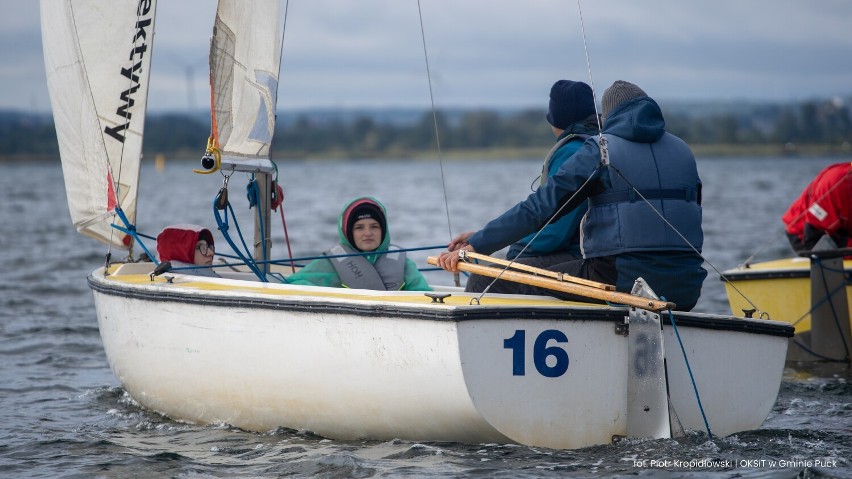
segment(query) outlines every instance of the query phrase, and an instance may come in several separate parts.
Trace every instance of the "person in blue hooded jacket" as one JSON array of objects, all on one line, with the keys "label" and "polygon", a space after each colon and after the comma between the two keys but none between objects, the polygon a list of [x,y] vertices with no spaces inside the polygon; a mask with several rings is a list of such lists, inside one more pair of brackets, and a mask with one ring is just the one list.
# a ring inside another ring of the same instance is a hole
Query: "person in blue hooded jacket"
[{"label": "person in blue hooded jacket", "polygon": [[[287,278],[287,284],[315,286],[338,287],[392,291],[402,290],[411,291],[430,291],[431,288],[412,260],[407,258],[405,252],[392,250],[385,209],[383,205],[372,197],[360,197],[347,203],[338,218],[339,243],[323,253],[330,257],[315,260]],[[357,253],[377,253],[362,255]]]},{"label": "person in blue hooded jacket", "polygon": [[[591,139],[543,186],[477,232],[462,233],[452,240],[447,251],[439,256],[438,265],[449,271],[458,272],[459,250],[489,254],[540,228],[549,221],[586,203],[589,209],[582,222],[582,241],[583,259],[554,265],[546,269],[614,285],[620,292],[629,292],[637,278],[642,277],[659,296],[677,304],[677,310],[690,311],[698,301],[702,284],[707,274],[700,252],[703,245],[701,187],[694,155],[684,141],[665,131],[665,122],[658,104],[636,85],[619,80],[607,89],[602,97],[603,139],[607,156],[602,159],[601,138]],[[527,285],[498,280],[488,291],[498,293],[547,294],[567,299],[591,301],[567,294]]]}]

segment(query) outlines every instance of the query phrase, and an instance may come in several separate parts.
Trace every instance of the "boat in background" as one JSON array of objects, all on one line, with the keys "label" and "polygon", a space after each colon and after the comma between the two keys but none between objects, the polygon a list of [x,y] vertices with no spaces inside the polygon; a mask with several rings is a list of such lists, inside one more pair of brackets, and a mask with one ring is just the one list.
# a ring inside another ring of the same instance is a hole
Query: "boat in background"
[{"label": "boat in background", "polygon": [[[311,431],[325,437],[515,443],[553,448],[576,448],[609,443],[621,437],[670,437],[693,429],[723,436],[760,427],[776,401],[792,326],[772,321],[673,311],[640,280],[630,295],[584,285],[596,297],[613,298],[610,304],[586,304],[537,296],[468,294],[455,287],[438,287],[431,293],[294,286],[269,281],[270,263],[251,259],[268,255],[268,211],[274,189],[269,148],[272,137],[282,36],[279,1],[220,0],[211,44],[212,132],[201,172],[221,171],[225,179],[213,212],[228,209],[227,182],[234,171],[250,172],[257,183],[258,211],[254,254],[229,245],[245,258],[250,271],[221,270],[219,278],[192,276],[131,258],[95,269],[87,279],[94,294],[99,329],[110,366],[124,389],[144,407],[175,419],[203,423],[226,423],[249,430],[266,431],[282,427]],[[155,0],[115,3],[105,0],[41,0],[42,29],[47,75],[72,217],[79,230],[115,248],[144,247],[133,223],[154,26]],[[566,288],[562,278],[547,280]]]},{"label": "boat in background", "polygon": [[754,314],[767,318],[788,323],[795,327],[795,336],[788,351],[788,361],[826,361],[849,362],[852,358],[852,340],[850,320],[852,316],[852,259],[843,259],[852,252],[847,248],[839,248],[827,238],[823,238],[814,249],[805,256],[747,264],[723,272],[720,278],[724,283],[732,313],[743,312],[750,317]]}]

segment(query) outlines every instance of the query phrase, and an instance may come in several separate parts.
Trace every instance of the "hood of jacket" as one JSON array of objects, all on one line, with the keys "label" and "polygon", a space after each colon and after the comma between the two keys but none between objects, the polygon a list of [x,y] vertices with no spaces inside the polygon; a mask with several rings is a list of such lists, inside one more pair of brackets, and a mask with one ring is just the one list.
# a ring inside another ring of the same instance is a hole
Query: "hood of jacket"
[{"label": "hood of jacket", "polygon": [[196,243],[201,239],[206,240],[209,245],[214,245],[212,233],[207,229],[197,225],[183,224],[165,227],[157,236],[157,253],[161,261],[176,261],[190,264],[194,264]]},{"label": "hood of jacket", "polygon": [[630,141],[642,143],[652,143],[658,141],[665,133],[665,122],[660,108],[656,102],[649,97],[639,97],[624,102],[610,112],[603,125],[603,133],[612,134]]},{"label": "hood of jacket", "polygon": [[[354,251],[358,251],[354,244],[352,244],[347,237],[345,229],[351,214],[357,207],[366,204],[371,204],[379,208],[384,216],[384,224],[381,225],[383,232],[382,239],[379,246],[375,251],[379,252],[388,250],[390,243],[390,235],[388,225],[386,209],[383,204],[374,198],[370,197],[361,197],[352,200],[346,204],[338,217],[338,230],[340,243]],[[377,260],[378,255],[365,255],[365,258],[373,264]]]}]

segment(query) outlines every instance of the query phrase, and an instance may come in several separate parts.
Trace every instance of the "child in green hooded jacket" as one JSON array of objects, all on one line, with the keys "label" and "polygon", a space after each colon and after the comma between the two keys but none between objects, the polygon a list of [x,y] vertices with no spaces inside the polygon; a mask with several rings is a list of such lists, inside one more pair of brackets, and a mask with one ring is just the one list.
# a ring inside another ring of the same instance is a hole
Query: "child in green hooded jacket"
[{"label": "child in green hooded jacket", "polygon": [[[300,270],[287,278],[288,284],[395,291],[399,290],[416,291],[431,291],[431,288],[413,261],[407,258],[405,252],[388,249],[391,245],[384,206],[373,197],[361,197],[348,202],[338,218],[338,230],[341,242],[323,253],[329,257],[312,261]],[[376,252],[377,254],[360,255],[368,252]]]}]

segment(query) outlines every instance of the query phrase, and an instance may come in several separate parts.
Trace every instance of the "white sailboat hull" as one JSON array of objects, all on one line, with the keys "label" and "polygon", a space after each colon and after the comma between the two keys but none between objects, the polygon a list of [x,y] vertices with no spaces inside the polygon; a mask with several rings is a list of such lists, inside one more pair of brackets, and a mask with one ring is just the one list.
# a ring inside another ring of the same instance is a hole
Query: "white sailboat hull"
[{"label": "white sailboat hull", "polygon": [[[174,275],[174,283],[147,280],[147,275],[104,275],[100,269],[90,276],[105,350],[114,373],[128,393],[142,405],[176,419],[200,423],[226,423],[250,430],[266,431],[281,427],[307,430],[331,438],[439,440],[473,443],[517,443],[554,448],[574,448],[610,443],[614,437],[627,435],[628,337],[616,331],[626,315],[626,308],[583,306],[542,298],[519,301],[501,298],[472,307],[462,293],[456,293],[443,304],[433,303],[421,293],[393,293],[275,285]],[[791,327],[771,322],[679,313],[676,319],[711,432],[722,435],[759,428],[776,400]],[[663,333],[671,406],[685,429],[706,430],[674,329],[665,323]]]}]

